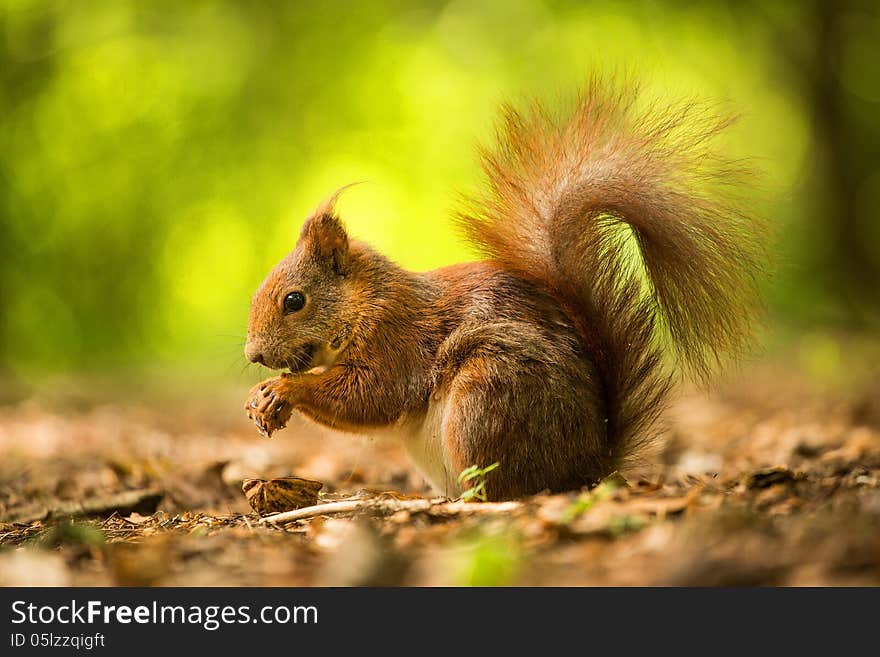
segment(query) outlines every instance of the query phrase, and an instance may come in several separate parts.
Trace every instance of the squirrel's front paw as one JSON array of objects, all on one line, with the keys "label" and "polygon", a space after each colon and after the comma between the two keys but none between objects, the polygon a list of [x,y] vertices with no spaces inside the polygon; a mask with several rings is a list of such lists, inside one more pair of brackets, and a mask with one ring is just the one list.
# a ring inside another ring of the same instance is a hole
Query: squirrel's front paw
[{"label": "squirrel's front paw", "polygon": [[245,407],[248,417],[254,421],[261,435],[269,437],[276,431],[285,427],[292,413],[293,407],[284,397],[287,383],[284,376],[279,376],[265,381],[255,386],[250,392]]}]

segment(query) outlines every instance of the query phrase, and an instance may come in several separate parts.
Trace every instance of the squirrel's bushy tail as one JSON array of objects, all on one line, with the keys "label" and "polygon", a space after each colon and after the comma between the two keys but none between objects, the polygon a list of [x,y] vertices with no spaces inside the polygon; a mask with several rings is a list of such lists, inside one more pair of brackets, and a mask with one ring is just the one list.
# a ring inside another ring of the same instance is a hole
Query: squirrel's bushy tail
[{"label": "squirrel's bushy tail", "polygon": [[727,355],[739,355],[749,343],[758,297],[756,281],[763,268],[763,230],[736,202],[748,172],[745,167],[716,153],[711,141],[732,122],[699,103],[643,105],[636,85],[618,85],[593,79],[567,118],[558,119],[536,102],[523,111],[505,106],[495,145],[479,152],[488,184],[484,194],[469,199],[458,220],[467,237],[484,254],[510,270],[548,288],[570,314],[596,363],[607,407],[608,445],[613,463],[621,464],[652,438],[651,430],[674,378],[662,359],[665,344],[682,370],[703,381]]}]

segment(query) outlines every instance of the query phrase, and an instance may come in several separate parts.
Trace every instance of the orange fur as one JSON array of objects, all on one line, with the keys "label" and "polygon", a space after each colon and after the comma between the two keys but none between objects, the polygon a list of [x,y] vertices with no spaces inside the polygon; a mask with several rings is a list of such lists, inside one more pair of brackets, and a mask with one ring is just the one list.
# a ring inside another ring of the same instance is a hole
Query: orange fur
[{"label": "orange fur", "polygon": [[[436,488],[448,493],[459,469],[501,463],[489,476],[488,491],[493,499],[590,485],[639,454],[656,433],[656,422],[673,382],[673,371],[664,366],[663,333],[681,369],[704,381],[727,354],[737,356],[747,347],[755,313],[756,281],[761,271],[761,226],[746,214],[731,196],[746,172],[711,149],[711,139],[729,123],[694,104],[640,107],[636,88],[618,88],[593,80],[567,119],[558,121],[536,102],[525,111],[505,108],[495,147],[480,151],[487,182],[485,193],[470,199],[458,222],[487,259],[424,273],[407,272],[360,242],[350,241],[330,200],[307,221],[295,250],[272,271],[253,299],[246,351],[250,359],[293,372],[256,386],[248,399],[248,412],[267,435],[284,426],[294,409],[323,424],[353,432],[398,431]],[[301,291],[308,301],[300,311],[284,313],[284,295]]]}]

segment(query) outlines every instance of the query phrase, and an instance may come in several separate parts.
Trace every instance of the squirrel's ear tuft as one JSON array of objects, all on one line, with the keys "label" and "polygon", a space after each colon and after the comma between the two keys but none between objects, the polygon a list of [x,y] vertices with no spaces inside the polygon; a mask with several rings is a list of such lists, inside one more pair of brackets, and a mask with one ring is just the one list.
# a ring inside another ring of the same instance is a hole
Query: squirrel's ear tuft
[{"label": "squirrel's ear tuft", "polygon": [[300,239],[304,242],[307,249],[320,261],[328,264],[334,273],[345,276],[348,272],[349,257],[349,248],[347,235],[341,221],[332,206],[335,196],[330,202],[322,204],[306,221],[303,227]]}]

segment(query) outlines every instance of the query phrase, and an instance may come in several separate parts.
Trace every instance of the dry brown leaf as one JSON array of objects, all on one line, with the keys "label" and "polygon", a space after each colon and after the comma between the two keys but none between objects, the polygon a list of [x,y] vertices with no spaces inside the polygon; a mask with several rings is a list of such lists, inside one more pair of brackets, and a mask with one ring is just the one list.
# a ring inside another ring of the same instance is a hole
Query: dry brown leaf
[{"label": "dry brown leaf", "polygon": [[134,512],[124,518],[129,523],[137,525],[146,523],[152,520],[154,516],[145,516],[136,512]]},{"label": "dry brown leaf", "polygon": [[293,510],[315,505],[318,500],[318,494],[323,486],[323,482],[295,477],[285,477],[267,480],[254,478],[245,479],[242,484],[242,490],[250,506],[261,516]]}]

